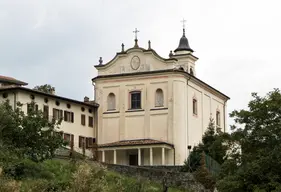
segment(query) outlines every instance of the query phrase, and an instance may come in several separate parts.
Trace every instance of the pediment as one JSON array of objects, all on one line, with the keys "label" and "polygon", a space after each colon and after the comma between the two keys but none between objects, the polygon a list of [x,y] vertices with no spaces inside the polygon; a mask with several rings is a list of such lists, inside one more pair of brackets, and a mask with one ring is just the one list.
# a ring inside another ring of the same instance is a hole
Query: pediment
[{"label": "pediment", "polygon": [[169,69],[173,68],[174,64],[176,63],[177,59],[173,58],[166,59],[161,57],[153,50],[152,49],[148,50],[141,48],[137,47],[139,48],[131,48],[123,52],[120,52],[116,54],[116,55],[112,60],[105,64],[94,66],[97,68],[99,76],[100,75],[107,75],[116,74],[129,73],[160,70]]}]

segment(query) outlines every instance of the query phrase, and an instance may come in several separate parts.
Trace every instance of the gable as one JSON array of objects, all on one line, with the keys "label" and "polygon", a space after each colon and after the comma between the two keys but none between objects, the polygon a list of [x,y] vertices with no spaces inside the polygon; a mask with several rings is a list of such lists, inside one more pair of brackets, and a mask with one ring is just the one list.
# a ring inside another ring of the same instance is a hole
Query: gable
[{"label": "gable", "polygon": [[140,48],[134,48],[130,49],[125,52],[117,53],[117,54],[112,60],[107,63],[103,65],[94,66],[98,69],[98,75],[109,75],[116,74],[131,73],[135,73],[147,71],[154,71],[168,69],[172,69],[175,63],[176,63],[176,59],[165,59],[161,57],[153,50],[147,50]]}]

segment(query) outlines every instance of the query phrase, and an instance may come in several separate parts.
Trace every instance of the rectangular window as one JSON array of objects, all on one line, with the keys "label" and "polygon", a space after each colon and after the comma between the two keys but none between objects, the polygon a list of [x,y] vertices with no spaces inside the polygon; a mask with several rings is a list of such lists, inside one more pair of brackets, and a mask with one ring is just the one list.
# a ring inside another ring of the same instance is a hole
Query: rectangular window
[{"label": "rectangular window", "polygon": [[84,114],[81,114],[81,125],[85,126],[86,123],[85,116]]},{"label": "rectangular window", "polygon": [[79,136],[79,148],[83,148],[83,144],[85,147],[86,143],[85,138],[87,137]]},{"label": "rectangular window", "polygon": [[198,114],[197,107],[197,100],[195,99],[193,99],[193,114],[196,115]]},{"label": "rectangular window", "polygon": [[64,133],[63,136],[64,141],[68,142],[67,143],[67,145],[71,146],[72,143],[73,145],[74,141],[74,135],[72,134]]},{"label": "rectangular window", "polygon": [[49,117],[49,106],[45,105],[43,107],[43,114],[44,118],[48,119]]},{"label": "rectangular window", "polygon": [[216,113],[216,124],[219,128],[220,124],[220,112],[218,110]]},{"label": "rectangular window", "polygon": [[53,108],[53,118],[56,120],[61,120],[63,116],[63,110],[61,110]]},{"label": "rectangular window", "polygon": [[89,116],[89,127],[93,127],[93,117]]},{"label": "rectangular window", "polygon": [[130,92],[131,106],[130,108],[133,109],[141,109],[141,92],[132,92],[131,94]]},{"label": "rectangular window", "polygon": [[65,111],[64,112],[64,121],[68,122],[72,122],[73,124],[74,120],[74,113],[73,112]]},{"label": "rectangular window", "polygon": [[38,112],[38,105],[36,104],[27,104],[27,113],[34,112]]},{"label": "rectangular window", "polygon": [[86,147],[88,148],[92,148],[95,142],[95,138],[89,137],[87,137],[86,140]]}]

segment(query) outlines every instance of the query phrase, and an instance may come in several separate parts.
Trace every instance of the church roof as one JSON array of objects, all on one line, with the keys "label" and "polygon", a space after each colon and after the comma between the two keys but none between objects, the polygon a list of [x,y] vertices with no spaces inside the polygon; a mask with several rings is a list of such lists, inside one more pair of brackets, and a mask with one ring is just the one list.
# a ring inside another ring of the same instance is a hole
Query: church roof
[{"label": "church roof", "polygon": [[125,55],[129,53],[132,50],[137,49],[143,52],[143,53],[150,52],[155,56],[160,59],[166,61],[177,61],[177,59],[175,58],[164,58],[159,55],[154,49],[147,49],[140,47],[134,47],[130,48],[125,51],[117,52],[114,58],[108,62],[104,64],[95,65],[94,67],[99,68],[107,67],[110,63],[116,59],[121,55]]},{"label": "church roof", "polygon": [[179,43],[179,44],[178,48],[174,50],[174,52],[181,51],[188,51],[192,52],[194,51],[190,48],[188,40],[185,35],[185,29],[183,29],[183,35],[180,40]]},{"label": "church roof", "polygon": [[164,69],[164,70],[146,71],[144,71],[136,73],[124,73],[118,74],[104,75],[100,75],[96,77],[92,78],[92,81],[94,81],[98,79],[112,78],[115,77],[127,77],[141,75],[145,75],[161,73],[181,73],[185,75],[191,79],[193,79],[198,82],[202,85],[217,93],[227,99],[227,100],[231,98],[229,97],[211,86],[203,81],[194,76],[189,74],[188,72],[178,69]]},{"label": "church roof", "polygon": [[26,85],[28,84],[24,82],[11,77],[4,76],[0,75],[0,82],[8,83],[18,85]]},{"label": "church roof", "polygon": [[123,140],[115,142],[110,143],[102,144],[99,145],[100,148],[113,147],[130,146],[148,145],[163,144],[168,145],[172,147],[173,147],[173,144],[172,144],[162,141],[150,139],[138,139],[134,140]]}]

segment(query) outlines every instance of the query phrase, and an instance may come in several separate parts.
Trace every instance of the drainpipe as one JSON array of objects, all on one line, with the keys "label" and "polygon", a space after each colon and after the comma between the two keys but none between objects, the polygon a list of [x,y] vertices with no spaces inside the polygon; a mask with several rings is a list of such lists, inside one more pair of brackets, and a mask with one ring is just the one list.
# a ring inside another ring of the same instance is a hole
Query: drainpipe
[{"label": "drainpipe", "polygon": [[225,107],[226,109],[226,102],[228,101],[224,101],[223,113],[224,117],[224,133],[226,130],[226,118],[225,115],[226,117],[225,111],[226,113]]},{"label": "drainpipe", "polygon": [[175,150],[175,146],[174,149],[174,167],[175,165],[175,153],[176,155]]},{"label": "drainpipe", "polygon": [[16,109],[16,94],[17,93],[13,92],[14,98],[14,112]]},{"label": "drainpipe", "polygon": [[188,94],[189,94],[188,90],[188,86],[189,84],[188,83],[191,78],[191,76],[189,76],[187,80],[187,114],[186,118],[187,122],[187,131],[186,135],[187,139],[186,148],[187,149],[188,144],[189,146],[189,125],[188,127],[189,123],[188,118],[189,120],[188,116],[189,118],[188,114],[189,116],[188,110],[189,112],[189,108],[188,101],[189,101]]}]

